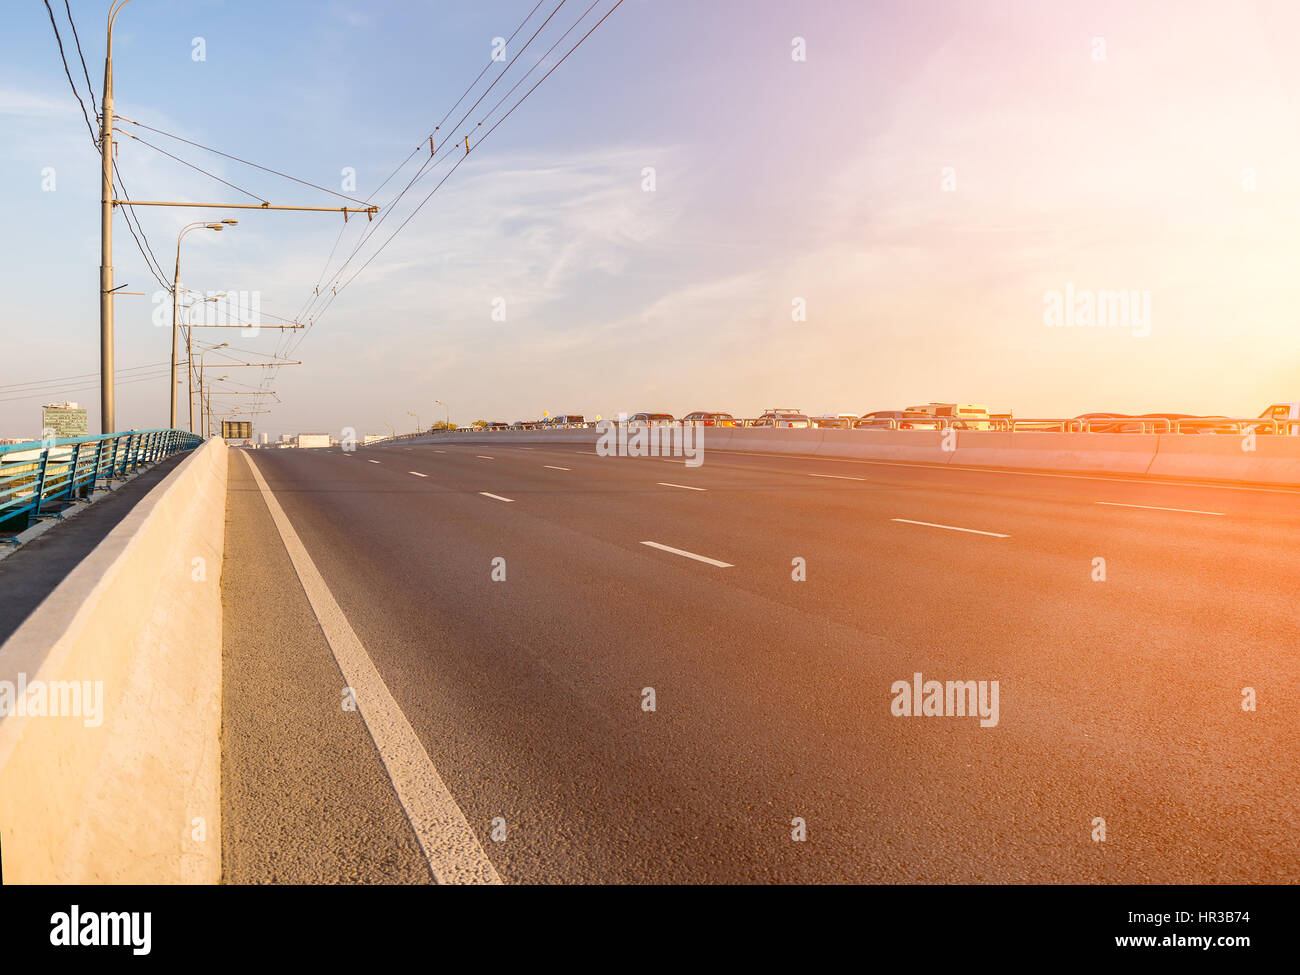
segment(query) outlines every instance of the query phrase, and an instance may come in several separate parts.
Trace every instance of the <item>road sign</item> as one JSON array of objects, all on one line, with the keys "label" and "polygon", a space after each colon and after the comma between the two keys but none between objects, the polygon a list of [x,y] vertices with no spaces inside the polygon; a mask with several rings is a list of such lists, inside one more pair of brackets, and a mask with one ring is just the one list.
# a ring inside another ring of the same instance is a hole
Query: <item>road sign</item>
[{"label": "road sign", "polygon": [[252,436],[252,425],[251,421],[232,421],[222,420],[222,438],[229,440],[251,440]]}]

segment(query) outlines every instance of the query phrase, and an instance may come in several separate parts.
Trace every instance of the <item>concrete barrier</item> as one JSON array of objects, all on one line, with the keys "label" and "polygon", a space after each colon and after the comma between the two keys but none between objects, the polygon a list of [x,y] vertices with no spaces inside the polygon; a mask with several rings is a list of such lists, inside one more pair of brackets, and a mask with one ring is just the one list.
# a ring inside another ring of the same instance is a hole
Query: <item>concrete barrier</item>
[{"label": "concrete barrier", "polygon": [[1268,435],[1258,436],[1253,441],[1254,450],[1243,449],[1248,442],[1242,436],[1206,435],[1159,435],[1156,452],[1148,473],[1157,476],[1281,485],[1300,485],[1300,437]]},{"label": "concrete barrier", "polygon": [[[8,883],[216,883],[220,878],[219,759],[222,617],[220,583],[224,539],[227,447],[212,439],[191,454],[145,496],[0,647],[0,696],[8,687],[9,701],[0,720],[0,833],[4,878]],[[43,715],[34,713],[40,690],[46,702]]]},{"label": "concrete barrier", "polygon": [[[725,449],[769,453],[816,455],[821,448],[825,431],[818,429],[785,429],[733,428]],[[703,441],[706,453],[712,444],[707,429]]]},{"label": "concrete barrier", "polygon": [[[1300,437],[1258,436],[1255,451],[1243,451],[1241,437],[1179,434],[1139,434],[961,431],[954,432],[878,430],[703,428],[705,456],[710,450],[782,454],[815,457],[935,464],[993,469],[1077,473],[1146,475],[1176,478],[1300,486]],[[595,443],[598,434],[593,430],[569,431],[503,431],[485,434],[435,435],[421,442],[474,445],[522,443]],[[943,450],[945,439],[955,449]]]},{"label": "concrete barrier", "polygon": [[956,450],[951,456],[953,465],[1043,471],[1143,474],[1147,473],[1157,449],[1157,437],[1153,434],[1080,433],[959,431],[956,436]]},{"label": "concrete barrier", "polygon": [[942,450],[943,434],[934,430],[925,431],[905,430],[894,431],[878,429],[870,430],[829,430],[822,431],[823,441],[817,456],[858,459],[937,464],[951,463],[953,452]]}]

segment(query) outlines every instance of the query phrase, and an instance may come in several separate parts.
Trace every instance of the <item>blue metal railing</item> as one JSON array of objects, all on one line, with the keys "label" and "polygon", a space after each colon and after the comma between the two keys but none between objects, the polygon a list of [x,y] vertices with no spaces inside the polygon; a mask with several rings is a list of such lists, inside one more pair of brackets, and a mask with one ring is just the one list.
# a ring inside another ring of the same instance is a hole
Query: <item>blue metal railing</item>
[{"label": "blue metal railing", "polygon": [[45,516],[58,517],[63,506],[94,490],[99,482],[123,477],[146,465],[178,452],[192,449],[202,443],[202,438],[189,432],[173,429],[160,429],[4,445],[0,445],[0,529],[11,531],[24,529],[33,519]]}]

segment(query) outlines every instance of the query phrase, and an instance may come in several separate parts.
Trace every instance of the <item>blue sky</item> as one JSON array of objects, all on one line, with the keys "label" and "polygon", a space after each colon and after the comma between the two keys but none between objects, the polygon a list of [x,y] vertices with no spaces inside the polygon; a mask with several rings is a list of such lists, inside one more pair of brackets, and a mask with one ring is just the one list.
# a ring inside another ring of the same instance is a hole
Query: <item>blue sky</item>
[{"label": "blue sky", "polygon": [[[1038,3],[628,0],[484,143],[312,327],[273,383],[283,403],[254,422],[270,432],[402,429],[440,417],[442,399],[459,422],[570,412],[718,409],[749,415],[777,403],[816,412],[862,411],[953,399],[1052,417],[1096,409],[1258,413],[1269,400],[1300,398],[1294,231],[1300,198],[1297,70],[1282,41],[1300,25],[1286,3]],[[115,31],[116,111],[128,117],[336,190],[349,166],[364,198],[430,131],[536,0],[404,3],[132,0]],[[34,435],[44,399],[77,399],[97,422],[98,393],[80,378],[18,400],[12,384],[97,370],[98,160],[62,69],[43,2],[12,5],[0,47],[0,172],[5,220],[0,277],[7,308],[0,365],[0,435]],[[184,243],[182,284],[201,291],[259,291],[263,312],[292,319],[305,304],[340,230],[339,215],[139,209],[142,225],[169,273],[179,226],[200,217],[241,219],[229,233],[192,233]],[[115,226],[116,282],[151,294],[117,300],[118,368],[165,362],[170,330],[153,326],[153,282],[119,214]],[[1044,328],[1044,294],[1067,286],[1149,292],[1151,330]],[[238,202],[240,194],[126,139],[117,161],[133,197]],[[275,203],[337,205],[337,199],[142,131],[138,134]],[[153,379],[118,386],[119,428],[164,425],[167,383]],[[98,96],[106,3],[77,0],[72,7]],[[568,0],[484,110],[591,2]],[[230,341],[262,356],[284,348],[275,332]],[[428,180],[389,216],[376,244],[432,186]],[[77,83],[81,72],[60,1],[54,3]],[[807,301],[807,322],[791,321],[793,299]],[[557,0],[548,0],[515,43],[521,43]],[[807,61],[790,58],[794,37],[806,39]],[[614,1],[603,0],[561,51]],[[655,167],[656,191],[642,190],[644,167]],[[496,298],[505,299],[506,321],[490,317]],[[230,379],[251,382],[260,370],[236,369]],[[378,194],[381,205],[414,169]],[[345,228],[340,255],[362,228]]]}]

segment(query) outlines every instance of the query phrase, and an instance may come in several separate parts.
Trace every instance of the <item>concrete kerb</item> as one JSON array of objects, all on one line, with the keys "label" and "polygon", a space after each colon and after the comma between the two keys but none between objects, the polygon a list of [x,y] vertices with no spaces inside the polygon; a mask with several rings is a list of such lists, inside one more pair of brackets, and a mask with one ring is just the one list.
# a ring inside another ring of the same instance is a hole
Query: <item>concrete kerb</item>
[{"label": "concrete kerb", "polygon": [[[220,577],[224,544],[227,450],[222,440],[210,440],[191,454],[145,496],[0,647],[0,680],[11,689],[8,713],[0,718],[0,818],[5,880],[12,883],[214,883],[220,881],[220,716],[222,615]],[[46,690],[50,706],[58,696],[61,716],[35,714],[34,687]],[[20,682],[28,687],[22,710],[13,699]]]}]

